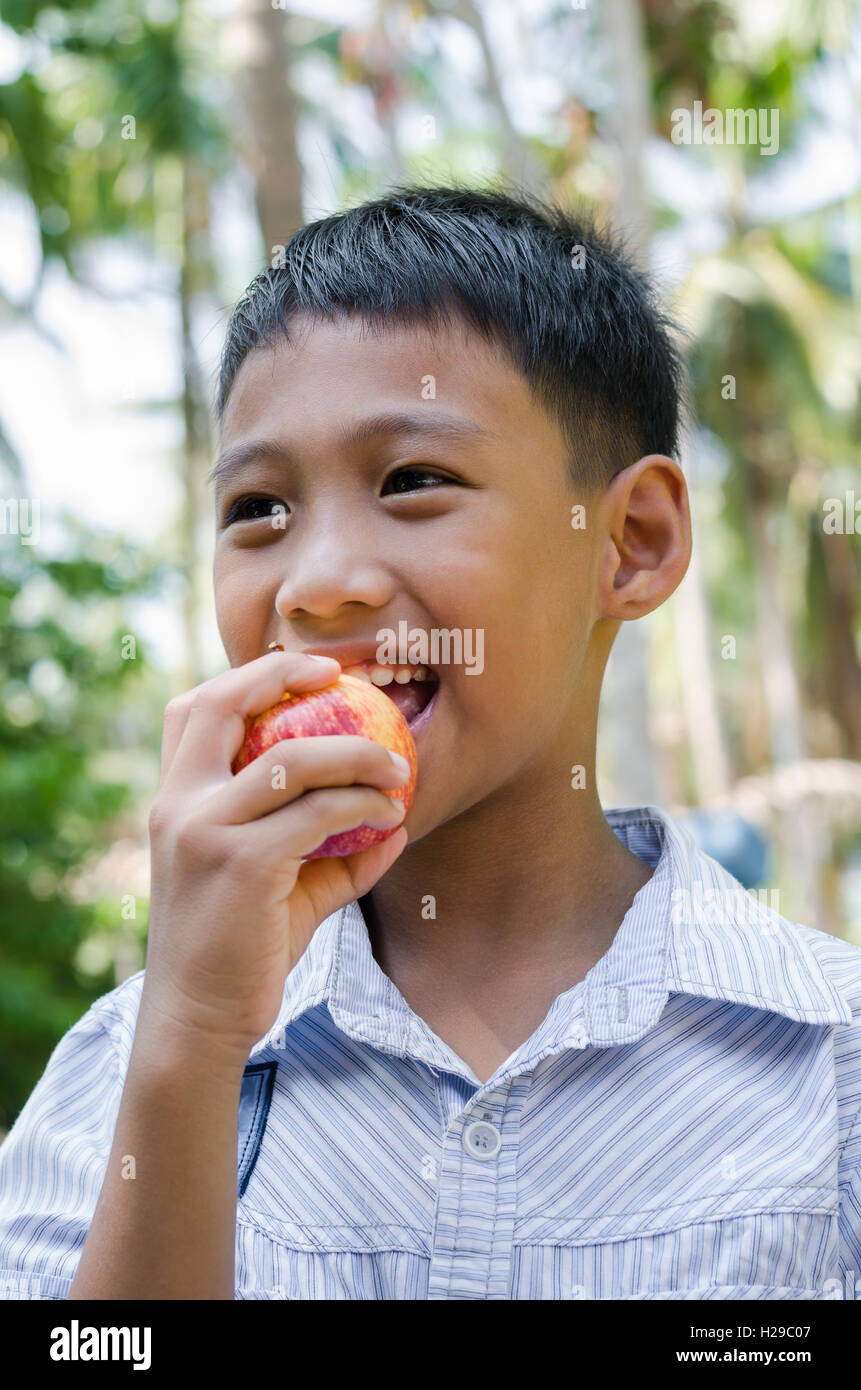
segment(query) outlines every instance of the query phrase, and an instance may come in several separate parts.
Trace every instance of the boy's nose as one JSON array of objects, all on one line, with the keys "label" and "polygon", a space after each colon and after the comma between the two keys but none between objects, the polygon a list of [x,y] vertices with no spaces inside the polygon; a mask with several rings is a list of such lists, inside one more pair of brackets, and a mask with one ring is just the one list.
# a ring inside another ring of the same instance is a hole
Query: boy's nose
[{"label": "boy's nose", "polygon": [[347,604],[358,604],[371,608],[384,608],[398,591],[395,578],[382,559],[369,545],[367,535],[357,544],[355,538],[346,539],[330,533],[296,553],[289,546],[286,569],[275,602],[276,612],[285,619],[301,612],[323,618],[334,617]]}]

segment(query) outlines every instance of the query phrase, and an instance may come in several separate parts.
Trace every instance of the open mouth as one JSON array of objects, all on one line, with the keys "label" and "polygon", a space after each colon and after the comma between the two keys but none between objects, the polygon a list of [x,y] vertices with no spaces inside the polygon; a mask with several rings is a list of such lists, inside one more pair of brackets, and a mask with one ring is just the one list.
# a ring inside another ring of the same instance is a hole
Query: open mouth
[{"label": "open mouth", "polygon": [[421,717],[429,708],[439,688],[439,678],[435,671],[426,666],[384,665],[370,660],[353,666],[343,667],[343,674],[355,676],[377,686],[395,703],[410,728],[419,727],[425,722]]}]

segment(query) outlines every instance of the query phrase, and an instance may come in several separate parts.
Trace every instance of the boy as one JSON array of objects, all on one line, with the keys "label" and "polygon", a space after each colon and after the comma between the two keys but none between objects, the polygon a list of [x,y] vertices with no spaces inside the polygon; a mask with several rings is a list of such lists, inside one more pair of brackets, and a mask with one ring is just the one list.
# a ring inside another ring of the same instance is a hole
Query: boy
[{"label": "boy", "polygon": [[[168,705],[160,782],[151,816],[152,886],[147,968],[98,1001],[62,1041],[0,1152],[0,1277],[17,1298],[320,1299],[814,1299],[852,1295],[861,1260],[861,951],[758,906],[656,806],[602,812],[594,777],[597,711],[605,663],[619,625],[653,610],[678,587],[690,558],[686,483],[675,461],[680,364],[647,286],[606,238],[555,210],[496,193],[409,188],[302,229],[287,246],[284,266],[259,275],[229,323],[218,397],[222,452],[215,476],[217,618],[231,669]],[[246,717],[358,665],[409,714],[419,761],[417,797],[402,827],[370,852],[302,862],[329,835],[364,823],[392,827],[402,816],[383,794],[405,780],[383,749],[363,738],[316,737],[279,745],[232,777]],[[406,621],[411,632],[481,634],[484,667],[386,670],[377,635]]]}]

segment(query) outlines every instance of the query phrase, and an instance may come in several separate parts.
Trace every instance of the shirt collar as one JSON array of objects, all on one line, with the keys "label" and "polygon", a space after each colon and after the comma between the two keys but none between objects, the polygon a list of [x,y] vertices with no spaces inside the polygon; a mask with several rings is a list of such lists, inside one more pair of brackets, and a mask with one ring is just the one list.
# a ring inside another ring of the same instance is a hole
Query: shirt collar
[{"label": "shirt collar", "polygon": [[[808,943],[805,930],[784,917],[758,895],[748,891],[719,863],[699,848],[687,829],[658,807],[648,806],[605,811],[609,824],[628,847],[656,868],[649,882],[638,892],[608,952],[589,973],[593,1007],[603,1012],[605,1042],[633,1041],[655,1023],[671,992],[734,1003],[779,1014],[792,1020],[816,1024],[849,1023],[853,1008],[834,986]],[[626,1028],[617,1002],[615,1023],[611,1019],[613,993],[637,991],[641,981],[654,1003],[644,1006],[645,1028],[635,1020]]]},{"label": "shirt collar", "polygon": [[[850,1023],[851,1005],[836,991],[799,928],[744,890],[733,876],[698,847],[687,830],[658,807],[651,805],[605,810],[606,820],[623,843],[654,869],[651,877],[635,896],[607,952],[578,984],[559,995],[529,1042],[529,1055],[513,1054],[521,1067],[566,1046],[615,1045],[634,1042],[656,1024],[672,992],[741,1004],[812,1024]],[[307,1010],[325,1003],[336,1025],[349,1036],[395,1054],[450,1068],[454,1055],[415,1013],[373,957],[366,924],[356,899],[320,923],[303,955],[288,977],[278,1016],[270,1030],[252,1049],[251,1059],[266,1049],[284,1050],[287,1028]]]}]

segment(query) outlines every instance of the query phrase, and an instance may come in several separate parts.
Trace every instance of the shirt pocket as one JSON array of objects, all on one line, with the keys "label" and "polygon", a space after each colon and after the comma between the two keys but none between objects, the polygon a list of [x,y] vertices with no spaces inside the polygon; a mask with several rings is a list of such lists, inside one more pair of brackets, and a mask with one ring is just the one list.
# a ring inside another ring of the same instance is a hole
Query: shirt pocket
[{"label": "shirt pocket", "polygon": [[727,1198],[700,1201],[687,1210],[621,1212],[583,1220],[571,1219],[554,1231],[535,1218],[516,1227],[511,1289],[533,1289],[524,1296],[542,1299],[681,1300],[807,1300],[828,1298],[830,1285],[839,1273],[836,1193],[827,1190],[806,1188],[732,1193],[731,1211],[720,1209]]}]

